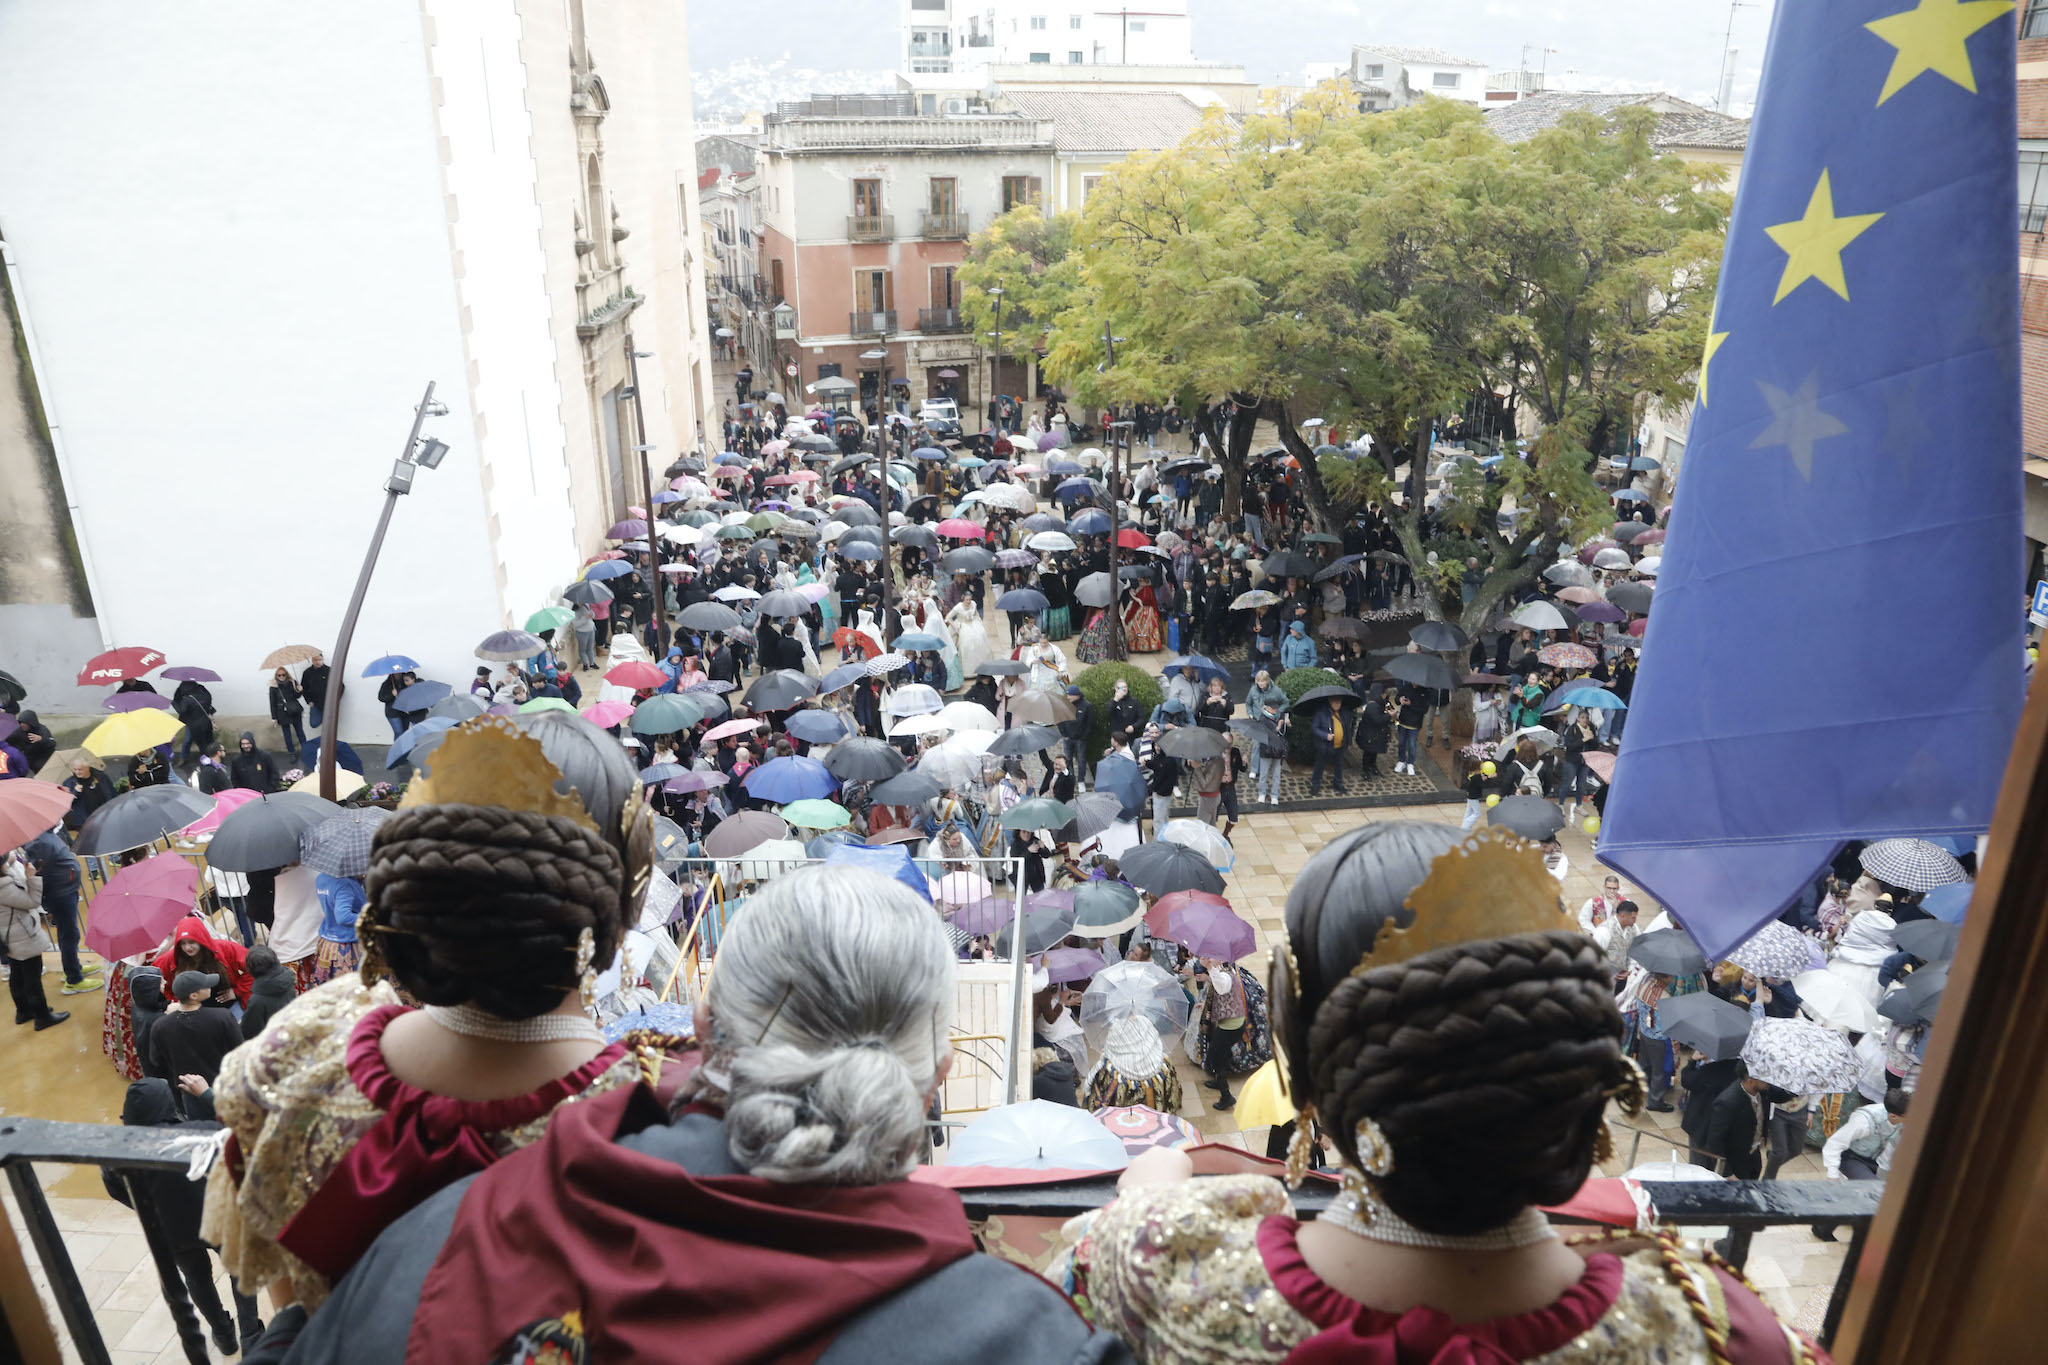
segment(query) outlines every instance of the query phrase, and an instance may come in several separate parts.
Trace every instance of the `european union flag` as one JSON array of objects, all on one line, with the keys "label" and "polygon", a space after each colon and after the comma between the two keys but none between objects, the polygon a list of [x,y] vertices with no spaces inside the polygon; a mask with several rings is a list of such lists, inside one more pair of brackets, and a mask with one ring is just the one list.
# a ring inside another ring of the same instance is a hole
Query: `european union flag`
[{"label": "european union flag", "polygon": [[2005,0],[1805,0],[1777,5],[1759,102],[1736,197],[1692,429],[1598,856],[1670,906],[1710,957],[1718,957],[1790,903],[1846,840],[1904,835],[1972,835],[1987,828],[2021,704],[2023,581],[2021,514],[2014,5]]}]

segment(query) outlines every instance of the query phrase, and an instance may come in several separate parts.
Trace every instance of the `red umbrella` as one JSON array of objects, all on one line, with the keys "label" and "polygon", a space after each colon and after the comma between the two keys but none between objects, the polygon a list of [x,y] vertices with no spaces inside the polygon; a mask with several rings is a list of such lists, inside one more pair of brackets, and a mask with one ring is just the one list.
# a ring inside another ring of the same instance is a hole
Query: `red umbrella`
[{"label": "red umbrella", "polygon": [[983,527],[969,520],[958,518],[951,518],[938,522],[935,528],[936,534],[945,538],[978,540],[984,538],[986,533]]},{"label": "red umbrella", "polygon": [[1146,535],[1134,528],[1127,527],[1119,531],[1117,535],[1117,543],[1120,547],[1130,549],[1138,549],[1150,546],[1153,542]]},{"label": "red umbrella", "polygon": [[76,685],[111,685],[136,678],[165,664],[167,660],[162,651],[144,647],[126,647],[105,652],[87,661],[77,676]]},{"label": "red umbrella", "polygon": [[789,474],[779,474],[768,478],[764,483],[768,486],[782,487],[790,485],[797,481]]},{"label": "red umbrella", "polygon": [[25,780],[14,780],[0,783],[0,850],[12,849],[56,826],[70,810],[72,793],[60,786]]},{"label": "red umbrella", "polygon": [[246,802],[256,799],[262,794],[250,789],[231,788],[215,794],[213,811],[182,829],[180,833],[195,836],[215,832],[224,818]]},{"label": "red umbrella", "polygon": [[630,660],[613,666],[604,676],[606,682],[636,690],[658,688],[670,681],[668,675],[655,665],[641,660]]},{"label": "red umbrella", "polygon": [[870,656],[882,653],[881,644],[871,635],[852,626],[842,626],[833,631],[833,643],[842,656],[847,656],[858,646]]},{"label": "red umbrella", "polygon": [[1177,912],[1199,905],[1207,904],[1226,910],[1231,908],[1224,896],[1193,889],[1173,892],[1159,899],[1145,912],[1145,921],[1148,929],[1155,935],[1166,935],[1171,916]]},{"label": "red umbrella", "polygon": [[84,937],[87,946],[107,960],[115,960],[154,949],[183,917],[193,912],[198,872],[192,863],[174,853],[160,853],[119,870],[94,898]]},{"label": "red umbrella", "polygon": [[1647,624],[1647,617],[1639,617],[1629,622],[1626,628],[1628,634],[1640,638],[1644,635]]}]

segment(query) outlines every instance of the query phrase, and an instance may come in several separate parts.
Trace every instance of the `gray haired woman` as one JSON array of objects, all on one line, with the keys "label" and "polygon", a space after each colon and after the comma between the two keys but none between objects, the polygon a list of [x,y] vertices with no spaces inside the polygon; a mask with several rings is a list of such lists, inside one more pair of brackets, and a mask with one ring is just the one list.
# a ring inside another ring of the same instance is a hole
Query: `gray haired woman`
[{"label": "gray haired woman", "polygon": [[1019,1267],[976,1252],[956,1194],[905,1178],[928,1149],[927,1112],[951,1065],[956,964],[933,907],[897,882],[862,870],[809,868],[772,879],[731,923],[694,1023],[705,1050],[669,1111],[644,1087],[564,1107],[535,1146],[426,1202],[384,1234],[299,1337],[292,1361],[483,1360],[504,1343],[552,1343],[584,1359],[816,1360],[823,1365],[892,1361],[1121,1365],[1131,1357],[1117,1339],[1091,1331],[1059,1291]]}]

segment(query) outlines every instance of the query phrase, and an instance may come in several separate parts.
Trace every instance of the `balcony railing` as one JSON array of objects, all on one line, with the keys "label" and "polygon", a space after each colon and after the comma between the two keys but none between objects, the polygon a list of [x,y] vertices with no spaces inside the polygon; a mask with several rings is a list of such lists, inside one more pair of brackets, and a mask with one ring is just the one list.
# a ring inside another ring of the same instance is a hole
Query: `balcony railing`
[{"label": "balcony railing", "polygon": [[919,331],[926,333],[956,333],[966,330],[967,322],[961,309],[957,308],[919,309]]},{"label": "balcony railing", "polygon": [[925,211],[922,216],[921,237],[931,240],[960,240],[970,236],[970,216],[964,213],[942,213]]},{"label": "balcony railing", "polygon": [[855,214],[848,217],[847,233],[850,240],[857,242],[885,241],[894,239],[895,234],[893,216],[888,214],[868,215]]},{"label": "balcony railing", "polygon": [[894,309],[877,311],[857,311],[850,314],[849,332],[856,335],[884,335],[896,332],[898,314]]}]

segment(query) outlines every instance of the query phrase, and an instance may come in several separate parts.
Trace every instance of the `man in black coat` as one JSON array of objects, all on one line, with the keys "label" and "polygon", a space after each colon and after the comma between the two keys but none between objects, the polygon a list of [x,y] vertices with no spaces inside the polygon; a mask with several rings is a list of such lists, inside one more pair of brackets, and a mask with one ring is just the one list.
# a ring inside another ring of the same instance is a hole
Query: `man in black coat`
[{"label": "man in black coat", "polygon": [[244,730],[240,735],[238,752],[230,759],[229,774],[233,786],[268,794],[277,788],[278,772],[275,762],[266,751],[257,746],[253,732]]},{"label": "man in black coat", "polygon": [[1761,1177],[1764,1157],[1760,1145],[1766,1105],[1791,1100],[1791,1095],[1747,1074],[1736,1084],[1728,1086],[1710,1105],[1704,1147],[1706,1152],[1721,1158],[1721,1174],[1734,1179],[1755,1180]]},{"label": "man in black coat", "polygon": [[711,643],[704,664],[707,677],[712,680],[738,684],[738,663],[722,632],[711,635]]},{"label": "man in black coat", "polygon": [[1066,695],[1074,710],[1074,716],[1058,725],[1069,770],[1085,783],[1087,750],[1094,727],[1095,715],[1093,707],[1075,684],[1066,687]]},{"label": "man in black coat", "polygon": [[240,1023],[244,1040],[253,1039],[265,1029],[273,1017],[297,996],[297,980],[291,968],[282,964],[273,950],[265,945],[249,949],[246,964],[255,982]]},{"label": "man in black coat", "polygon": [[331,675],[331,667],[317,651],[312,660],[302,673],[299,681],[300,691],[308,709],[308,724],[313,731],[321,730]]},{"label": "man in black coat", "polygon": [[1738,1056],[1719,1061],[1707,1061],[1703,1054],[1697,1054],[1681,1071],[1679,1081],[1686,1093],[1680,1126],[1688,1137],[1688,1162],[1713,1170],[1717,1159],[1706,1143],[1713,1105],[1725,1091],[1736,1086],[1743,1073],[1743,1065]]},{"label": "man in black coat", "polygon": [[1343,750],[1347,737],[1341,698],[1330,697],[1325,706],[1314,713],[1311,720],[1314,757],[1309,795],[1312,800],[1318,795],[1326,766],[1331,770],[1333,791],[1340,796],[1345,793],[1343,770]]}]

